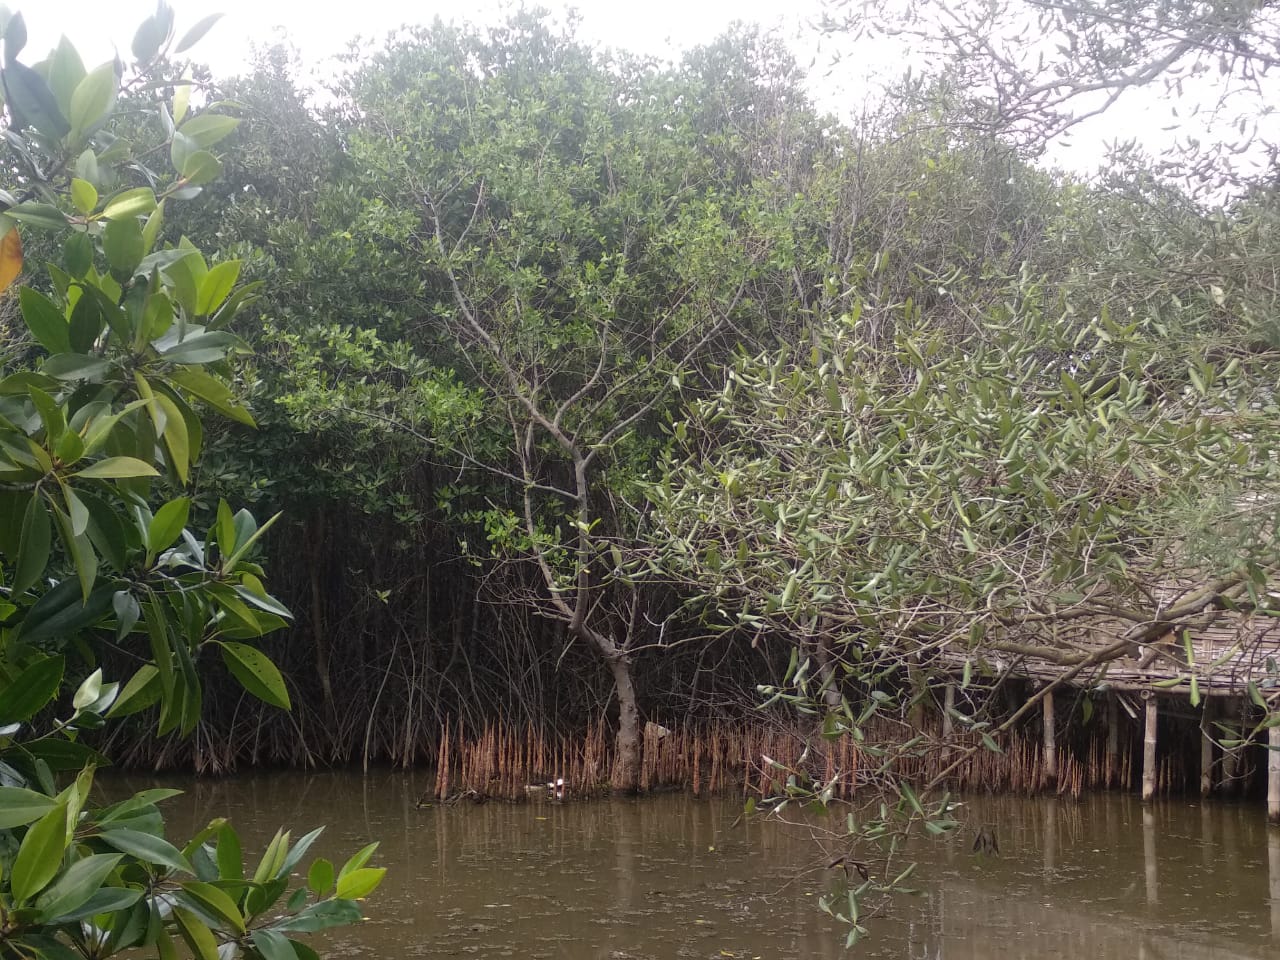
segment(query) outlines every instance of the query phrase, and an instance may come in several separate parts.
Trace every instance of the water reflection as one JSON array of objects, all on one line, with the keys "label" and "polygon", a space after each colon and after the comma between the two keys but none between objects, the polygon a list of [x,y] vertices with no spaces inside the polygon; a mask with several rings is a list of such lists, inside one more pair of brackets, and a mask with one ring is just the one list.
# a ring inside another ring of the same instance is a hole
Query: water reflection
[{"label": "water reflection", "polygon": [[[195,783],[174,811],[174,833],[186,833],[228,812],[259,850],[281,822],[299,828],[329,822],[319,853],[334,856],[378,837],[384,842],[378,860],[392,870],[359,929],[337,932],[327,945],[331,956],[477,956],[591,960],[788,957],[844,958],[841,929],[816,909],[816,897],[840,879],[825,869],[808,831],[759,822],[737,825],[738,803],[663,796],[640,801],[414,808],[422,787],[412,776],[284,775]],[[909,854],[921,860],[922,893],[893,905],[890,915],[872,923],[872,939],[852,956],[941,960],[1161,957],[1236,960],[1274,957],[1280,936],[1280,830],[1267,830],[1261,806],[1173,803],[1145,808],[1134,798],[1112,794],[1075,801],[996,798],[974,803],[971,820],[997,826],[1001,857],[970,856],[971,830],[948,842],[917,842]],[[141,787],[139,782],[115,784],[114,789]]]}]

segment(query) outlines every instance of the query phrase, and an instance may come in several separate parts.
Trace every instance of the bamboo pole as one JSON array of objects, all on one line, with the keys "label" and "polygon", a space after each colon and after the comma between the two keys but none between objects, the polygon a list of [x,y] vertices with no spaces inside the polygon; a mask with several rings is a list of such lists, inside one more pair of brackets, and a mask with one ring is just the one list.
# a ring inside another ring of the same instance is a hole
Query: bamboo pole
[{"label": "bamboo pole", "polygon": [[[1239,746],[1224,747],[1222,765],[1222,783],[1220,789],[1221,793],[1230,794],[1236,793],[1240,786],[1239,775],[1240,759]],[[1233,723],[1226,726],[1224,730],[1226,740],[1241,740],[1241,732],[1237,724]]]},{"label": "bamboo pole", "polygon": [[1157,778],[1157,744],[1158,702],[1156,697],[1146,692],[1143,766],[1142,771],[1142,801],[1149,802],[1155,794]]},{"label": "bamboo pole", "polygon": [[1212,726],[1212,698],[1206,697],[1203,709],[1202,734],[1200,744],[1200,793],[1202,797],[1208,797],[1212,791],[1213,781],[1213,743],[1210,733]]},{"label": "bamboo pole", "polygon": [[1107,730],[1106,753],[1106,785],[1108,789],[1114,787],[1119,777],[1119,729],[1120,711],[1115,694],[1109,694],[1107,698]]},{"label": "bamboo pole", "polygon": [[1267,796],[1269,821],[1274,824],[1280,824],[1280,727],[1272,726],[1268,732],[1268,785]]},{"label": "bamboo pole", "polygon": [[1043,722],[1043,779],[1042,786],[1048,789],[1055,789],[1057,785],[1057,776],[1058,772],[1055,727],[1054,695],[1052,690],[1046,692],[1042,700]]}]

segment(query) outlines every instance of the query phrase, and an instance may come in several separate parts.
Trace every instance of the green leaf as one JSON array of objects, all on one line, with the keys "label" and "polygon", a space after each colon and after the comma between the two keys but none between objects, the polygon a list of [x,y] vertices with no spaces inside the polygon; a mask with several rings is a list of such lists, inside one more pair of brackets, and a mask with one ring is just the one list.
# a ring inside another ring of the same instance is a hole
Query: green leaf
[{"label": "green leaf", "polygon": [[110,584],[95,589],[86,602],[82,597],[79,583],[73,579],[66,579],[42,596],[30,609],[19,628],[19,637],[29,643],[37,644],[54,637],[70,635],[100,621],[110,611],[113,588]]},{"label": "green leaf", "polygon": [[19,291],[19,299],[23,318],[33,336],[51,354],[70,352],[69,325],[63,312],[47,297],[31,288],[23,286]]},{"label": "green leaf", "polygon": [[298,960],[298,956],[294,949],[292,943],[282,934],[272,929],[260,929],[253,932],[251,936],[252,941],[264,960]]},{"label": "green leaf", "polygon": [[219,960],[217,941],[206,925],[192,912],[176,907],[173,912],[174,919],[177,921],[180,933],[197,960]]},{"label": "green leaf", "polygon": [[23,903],[44,889],[60,869],[67,841],[66,830],[66,803],[59,803],[31,827],[24,836],[13,864],[10,880],[11,891],[15,903]]},{"label": "green leaf", "polygon": [[223,331],[198,334],[188,337],[175,345],[160,352],[162,358],[173,363],[185,365],[214,363],[225,359],[232,349],[243,349],[243,341],[234,335]]},{"label": "green leaf", "polygon": [[144,252],[148,255],[152,252],[164,221],[164,201],[162,200],[146,219],[143,228]]},{"label": "green leaf", "polygon": [[103,249],[114,275],[123,282],[133,274],[145,255],[145,241],[143,237],[141,225],[135,216],[126,216],[110,220],[102,236]]},{"label": "green leaf", "polygon": [[308,874],[308,888],[318,897],[324,897],[335,884],[335,868],[331,861],[324,858],[319,858],[311,864]]},{"label": "green leaf", "polygon": [[10,207],[4,212],[6,216],[23,223],[44,229],[61,230],[67,227],[67,219],[57,207],[44,203],[29,201]]},{"label": "green leaf", "polygon": [[4,45],[5,63],[10,64],[15,62],[27,42],[28,35],[23,16],[20,12],[15,12],[8,20],[4,27]]},{"label": "green leaf", "polygon": [[25,669],[0,693],[0,726],[28,720],[54,699],[60,689],[64,668],[64,659],[60,656],[42,658]]},{"label": "green leaf", "polygon": [[351,856],[344,864],[339,873],[339,880],[354,871],[363,868],[380,845],[377,841],[369,844]]},{"label": "green leaf", "polygon": [[72,129],[61,111],[53,93],[43,78],[32,69],[20,63],[10,61],[0,73],[0,81],[4,89],[4,98],[13,117],[12,129],[19,130],[30,125],[48,137],[57,140],[67,135]]},{"label": "green leaf", "polygon": [[184,159],[180,172],[182,179],[187,186],[198,186],[206,184],[216,179],[222,172],[222,163],[212,154],[206,151],[201,150],[188,154]]},{"label": "green leaf", "polygon": [[354,900],[362,899],[374,891],[381,882],[386,872],[386,868],[359,868],[351,871],[337,881],[336,890],[336,896],[341,899]]},{"label": "green leaf", "polygon": [[103,914],[114,913],[134,906],[142,898],[143,890],[123,887],[101,887],[86,900],[74,909],[69,909],[57,915],[51,915],[49,922],[65,923],[78,921]]},{"label": "green leaf", "polygon": [[188,119],[179,129],[182,135],[191,140],[199,149],[207,149],[231,134],[241,122],[237,119],[223,115],[205,113]]},{"label": "green leaf", "polygon": [[194,875],[195,871],[189,860],[173,845],[161,837],[139,831],[123,828],[109,828],[105,823],[100,825],[99,836],[103,842],[117,850],[146,862],[166,867],[172,870]]},{"label": "green leaf", "polygon": [[88,856],[77,861],[37,898],[34,906],[42,915],[42,920],[47,923],[75,912],[86,903],[98,892],[109,875],[122,858],[117,854],[98,854]]},{"label": "green leaf", "polygon": [[42,373],[60,380],[99,380],[110,368],[111,364],[107,359],[93,355],[77,353],[62,353],[50,357],[40,368]]},{"label": "green leaf", "polygon": [[104,458],[77,472],[75,476],[87,479],[124,479],[140,477],[155,477],[160,475],[153,466],[136,458],[125,456],[116,456]]},{"label": "green leaf", "polygon": [[216,13],[204,17],[186,32],[174,49],[174,54],[181,54],[200,41],[221,18],[224,14]]},{"label": "green leaf", "polygon": [[93,265],[93,245],[87,233],[81,232],[73,232],[67,238],[63,247],[63,261],[69,275],[78,280],[83,279]]},{"label": "green leaf", "polygon": [[118,80],[115,61],[108,61],[87,74],[76,87],[71,99],[69,117],[71,132],[74,140],[82,140],[105,120],[114,106],[118,87]]},{"label": "green leaf", "polygon": [[258,649],[244,644],[226,641],[220,643],[224,664],[248,692],[269,704],[287,710],[291,707],[289,696],[283,678],[274,663]]},{"label": "green leaf", "polygon": [[251,427],[256,425],[251,415],[237,403],[231,390],[223,381],[197,368],[182,368],[171,371],[167,376],[170,381],[184,390],[207,403],[219,412],[232,419]]},{"label": "green leaf", "polygon": [[27,506],[23,521],[20,544],[10,595],[16,597],[29,589],[44,575],[50,556],[52,538],[50,518],[42,496],[38,494],[32,496]]},{"label": "green leaf", "polygon": [[126,684],[120,695],[106,715],[108,719],[112,719],[127,716],[148,708],[158,701],[161,693],[158,668],[152,664],[144,664]]},{"label": "green leaf", "polygon": [[237,881],[243,879],[243,859],[242,850],[238,834],[230,824],[223,824],[217,832],[216,860],[220,878],[224,880],[233,880]]},{"label": "green leaf", "polygon": [[154,192],[151,188],[141,187],[125,191],[112,198],[107,204],[103,212],[103,216],[109,219],[136,217],[151,213],[156,208],[157,204]]},{"label": "green leaf", "polygon": [[206,316],[215,312],[231,293],[239,276],[242,262],[238,260],[232,260],[215,265],[209,270],[200,286],[197,302],[197,315]]},{"label": "green leaf", "polygon": [[[69,337],[71,349],[77,353],[85,354],[93,350],[106,323],[107,317],[97,296],[81,294],[72,310],[69,327]],[[107,226],[107,235],[112,233],[114,223]]]},{"label": "green leaf", "polygon": [[79,213],[85,215],[92,213],[98,203],[98,191],[90,182],[77,178],[72,178],[70,186],[70,190],[73,203]]},{"label": "green leaf", "polygon": [[74,695],[72,703],[74,710],[81,711],[98,700],[102,687],[102,668],[97,668],[84,680]]},{"label": "green leaf", "polygon": [[55,806],[55,801],[46,795],[20,787],[0,787],[0,829],[7,830],[30,823],[44,816]]},{"label": "green leaf", "polygon": [[187,523],[190,507],[190,499],[183,497],[166,503],[156,512],[149,525],[147,535],[147,551],[153,556],[158,554],[176,542]]},{"label": "green leaf", "polygon": [[42,762],[50,771],[57,772],[76,770],[81,770],[88,765],[101,766],[110,764],[108,760],[98,752],[78,742],[67,740],[46,738],[17,745],[5,752],[7,757],[16,754],[22,754],[28,763],[36,761]]},{"label": "green leaf", "polygon": [[332,927],[347,925],[358,922],[361,918],[360,908],[353,901],[341,899],[331,899],[314,904],[295,916],[285,918],[274,924],[274,929],[292,932],[315,932]]},{"label": "green leaf", "polygon": [[66,36],[62,36],[49,61],[47,81],[62,115],[69,116],[73,94],[80,81],[86,76],[86,69],[79,54]]},{"label": "green leaf", "polygon": [[182,883],[181,889],[201,907],[241,936],[246,931],[244,918],[229,895],[217,887],[201,881],[191,881]]},{"label": "green leaf", "polygon": [[172,27],[173,15],[172,8],[162,6],[155,14],[145,19],[135,33],[131,46],[131,50],[137,62],[142,65],[149,64],[159,53],[162,47],[169,38]]}]

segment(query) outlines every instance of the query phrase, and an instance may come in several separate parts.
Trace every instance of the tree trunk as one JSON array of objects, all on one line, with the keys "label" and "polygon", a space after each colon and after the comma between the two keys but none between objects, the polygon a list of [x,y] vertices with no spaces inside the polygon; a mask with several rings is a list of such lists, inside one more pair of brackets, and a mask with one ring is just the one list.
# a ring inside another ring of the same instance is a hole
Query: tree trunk
[{"label": "tree trunk", "polygon": [[634,793],[639,791],[641,775],[641,751],[639,713],[629,660],[623,653],[609,657],[607,662],[615,684],[619,707],[619,719],[615,745],[615,754],[611,777],[611,787],[614,793]]}]

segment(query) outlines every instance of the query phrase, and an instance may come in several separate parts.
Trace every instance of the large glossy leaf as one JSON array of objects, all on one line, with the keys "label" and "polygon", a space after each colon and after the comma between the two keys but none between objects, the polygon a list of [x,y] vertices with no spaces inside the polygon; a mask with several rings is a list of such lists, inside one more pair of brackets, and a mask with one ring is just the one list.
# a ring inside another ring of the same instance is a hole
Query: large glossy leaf
[{"label": "large glossy leaf", "polygon": [[73,913],[88,902],[100,889],[108,876],[121,859],[120,855],[97,854],[88,856],[76,861],[35,900],[35,907],[42,915],[43,922],[52,922]]},{"label": "large glossy leaf", "polygon": [[107,204],[102,215],[109,219],[126,218],[133,218],[151,213],[158,205],[153,189],[145,187],[140,187],[124,191],[112,198]]},{"label": "large glossy leaf", "polygon": [[118,80],[114,61],[109,61],[99,66],[83,78],[76,87],[71,98],[69,121],[73,139],[81,140],[103,122],[115,102],[118,86]]},{"label": "large glossy leaf", "polygon": [[122,828],[107,829],[108,824],[102,824],[102,829],[99,835],[104,842],[115,849],[147,862],[185,873],[194,874],[194,869],[188,859],[172,844],[160,837],[134,830]]},{"label": "large glossy leaf", "polygon": [[290,700],[283,678],[274,663],[260,650],[244,644],[227,641],[220,643],[224,662],[229,670],[247,691],[267,703],[285,709],[290,709]]},{"label": "large glossy leaf", "polygon": [[61,309],[44,295],[28,287],[24,287],[18,292],[23,318],[32,334],[41,345],[52,354],[66,353],[71,352],[70,341],[70,332],[68,322]]},{"label": "large glossy leaf", "polygon": [[38,494],[31,496],[25,512],[21,532],[20,551],[17,558],[11,589],[14,596],[20,595],[32,587],[44,574],[49,561],[52,538],[50,517],[43,497]]},{"label": "large glossy leaf", "polygon": [[127,716],[148,708],[158,701],[162,692],[159,677],[159,669],[152,664],[144,664],[127,683],[107,715],[109,719]]},{"label": "large glossy leaf", "polygon": [[186,32],[174,48],[174,53],[179,54],[183,53],[199,42],[222,17],[223,13],[215,13],[204,17]]},{"label": "large glossy leaf", "polygon": [[0,829],[10,829],[33,822],[48,813],[55,806],[55,801],[46,795],[20,787],[0,787]]},{"label": "large glossy leaf", "polygon": [[218,922],[220,926],[228,927],[239,935],[245,932],[245,919],[229,895],[224,891],[209,883],[198,881],[186,881],[179,888],[204,911],[212,915]]},{"label": "large glossy leaf", "polygon": [[86,600],[82,597],[78,580],[68,579],[62,581],[38,600],[28,612],[19,630],[19,637],[28,643],[37,644],[54,637],[75,635],[79,631],[100,621],[111,610],[111,597],[115,588],[108,584],[96,588]]},{"label": "large glossy leaf", "polygon": [[167,376],[171,382],[190,394],[204,401],[222,414],[251,427],[256,425],[248,411],[237,403],[231,390],[223,381],[197,368],[191,367],[184,368],[180,367],[170,372]]},{"label": "large glossy leaf", "polygon": [[386,872],[386,868],[360,868],[349,872],[339,879],[336,886],[336,896],[343,899],[355,900],[364,898],[374,891],[380,884]]},{"label": "large glossy leaf", "polygon": [[254,931],[251,937],[254,945],[262,956],[263,960],[298,960],[298,956],[293,947],[292,943],[283,934],[271,929],[260,929]]},{"label": "large glossy leaf", "polygon": [[46,887],[60,869],[66,844],[66,804],[58,804],[27,830],[20,845],[12,867],[10,886],[14,900],[19,903],[27,901]]},{"label": "large glossy leaf", "polygon": [[207,149],[231,134],[240,125],[238,119],[222,115],[205,113],[191,118],[180,126],[181,134],[188,138],[200,149]]},{"label": "large glossy leaf", "polygon": [[61,656],[41,658],[23,670],[0,694],[0,724],[8,724],[29,720],[55,697],[60,688],[65,664]]},{"label": "large glossy leaf", "polygon": [[112,886],[99,888],[86,900],[74,909],[67,909],[59,914],[50,916],[50,923],[64,923],[77,921],[130,908],[140,902],[144,892],[139,889]]},{"label": "large glossy leaf", "polygon": [[17,62],[8,62],[0,73],[0,80],[3,84],[4,98],[14,118],[13,128],[20,129],[30,124],[50,138],[59,139],[70,133],[70,125],[60,110],[56,98],[43,78],[31,68]]},{"label": "large glossy leaf", "polygon": [[189,947],[197,960],[219,960],[216,938],[204,923],[195,914],[179,907],[174,910],[173,914],[182,937]]},{"label": "large glossy leaf", "polygon": [[115,479],[159,476],[158,471],[151,465],[133,457],[122,456],[104,458],[78,471],[75,475],[87,479]]},{"label": "large glossy leaf", "polygon": [[314,932],[333,927],[355,923],[361,919],[361,911],[357,904],[349,900],[334,899],[322,901],[308,907],[296,916],[287,917],[273,925],[274,929],[292,932]]},{"label": "large glossy leaf", "polygon": [[148,527],[147,536],[147,548],[150,554],[157,554],[166,549],[176,542],[186,525],[190,508],[190,500],[184,497],[170,501],[157,510]]}]

